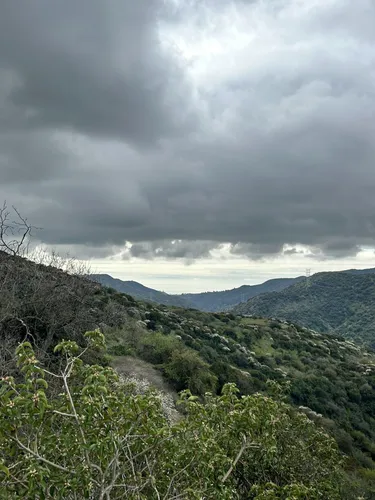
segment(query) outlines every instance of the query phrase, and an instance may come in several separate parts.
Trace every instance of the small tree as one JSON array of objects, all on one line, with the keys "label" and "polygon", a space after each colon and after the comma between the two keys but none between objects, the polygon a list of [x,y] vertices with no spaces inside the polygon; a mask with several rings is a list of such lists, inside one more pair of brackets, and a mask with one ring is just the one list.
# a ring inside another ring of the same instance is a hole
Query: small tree
[{"label": "small tree", "polygon": [[217,387],[217,378],[209,369],[209,365],[202,360],[197,352],[191,349],[181,348],[173,352],[170,360],[165,367],[165,373],[168,378],[175,386],[178,391],[180,391],[185,388],[190,389],[194,394],[203,395],[207,392],[215,392]]},{"label": "small tree", "polygon": [[55,252],[50,253],[40,248],[28,251],[33,228],[14,206],[13,211],[9,211],[5,202],[0,212],[0,374],[9,374],[13,359],[15,345],[23,340],[30,341],[40,358],[44,359],[52,355],[52,348],[62,337],[82,342],[82,331],[93,329],[102,321],[110,325],[114,324],[118,326],[123,322],[124,314],[123,310],[117,303],[115,308],[101,304],[101,308],[95,308],[95,294],[100,293],[101,286],[89,279],[89,267],[71,257],[61,257]]}]

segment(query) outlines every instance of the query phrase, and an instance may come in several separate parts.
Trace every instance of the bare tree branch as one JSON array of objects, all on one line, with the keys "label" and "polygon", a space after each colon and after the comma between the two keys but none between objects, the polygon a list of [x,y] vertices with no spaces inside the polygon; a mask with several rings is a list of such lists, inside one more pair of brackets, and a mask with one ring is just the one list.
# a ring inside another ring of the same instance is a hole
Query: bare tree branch
[{"label": "bare tree branch", "polygon": [[26,218],[22,216],[16,207],[12,206],[12,209],[16,217],[13,221],[12,219],[11,212],[8,208],[5,200],[0,210],[0,250],[13,256],[21,256],[28,252],[29,241],[32,234],[32,230],[36,228],[30,224]]}]

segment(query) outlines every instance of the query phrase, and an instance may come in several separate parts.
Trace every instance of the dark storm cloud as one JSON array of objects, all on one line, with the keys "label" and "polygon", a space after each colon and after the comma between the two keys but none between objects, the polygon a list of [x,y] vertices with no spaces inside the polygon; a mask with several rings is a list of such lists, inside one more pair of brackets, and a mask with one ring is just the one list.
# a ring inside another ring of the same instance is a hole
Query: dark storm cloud
[{"label": "dark storm cloud", "polygon": [[[361,245],[375,245],[375,28],[375,5],[367,0],[318,2],[312,10],[305,3],[241,1],[171,2],[118,0],[52,3],[42,0],[3,3],[0,16],[0,196],[15,204],[37,225],[44,228],[39,237],[47,244],[75,249],[81,255],[110,255],[121,251],[125,241],[132,241],[122,257],[194,259],[207,256],[224,241],[231,244],[229,253],[257,259],[289,252],[299,244],[310,246],[312,258],[339,257],[355,254]],[[222,48],[213,55],[204,55],[207,45],[198,45],[205,38],[213,37]],[[184,61],[178,39],[182,37],[194,55]],[[247,42],[235,41],[235,33],[241,33]]]},{"label": "dark storm cloud", "polygon": [[285,255],[289,256],[294,255],[303,254],[303,251],[299,250],[298,250],[295,248],[289,248],[284,250],[283,251],[283,255]]},{"label": "dark storm cloud", "polygon": [[249,257],[254,260],[262,259],[267,257],[274,256],[280,253],[283,248],[283,244],[273,244],[268,243],[260,244],[238,243],[230,246],[230,252],[234,255],[244,255]]},{"label": "dark storm cloud", "polygon": [[[329,241],[323,244],[319,247],[310,247],[310,252],[306,256],[309,258],[316,260],[326,260],[331,258],[336,259],[351,257],[356,256],[361,249],[356,243],[355,238],[349,239],[335,240]],[[373,244],[373,241],[369,240],[369,242]]]},{"label": "dark storm cloud", "polygon": [[48,180],[46,179],[65,177],[73,174],[69,160],[64,152],[56,141],[54,141],[50,134],[38,131],[33,132],[19,131],[16,133],[0,133],[0,167],[1,183],[3,187],[11,185],[20,181],[24,188],[27,184]]},{"label": "dark storm cloud", "polygon": [[85,134],[128,139],[137,143],[149,143],[164,135],[173,133],[191,119],[188,111],[181,106],[179,92],[187,92],[181,71],[173,57],[163,53],[156,31],[157,16],[162,15],[162,2],[155,0],[111,0],[104,2],[97,0],[67,0],[61,3],[38,0],[31,2],[25,0],[18,2],[2,2],[0,19],[0,66],[5,72],[1,84],[9,92],[5,110],[13,109],[18,114],[17,119],[6,114],[2,121],[4,125],[29,127],[74,129]]},{"label": "dark storm cloud", "polygon": [[174,240],[172,241],[164,241],[142,242],[132,244],[128,251],[123,253],[123,258],[126,259],[130,257],[138,257],[146,259],[162,258],[168,260],[179,259],[183,259],[189,262],[199,258],[205,257],[206,258],[211,256],[210,251],[218,244],[214,242],[204,241],[188,241]]}]

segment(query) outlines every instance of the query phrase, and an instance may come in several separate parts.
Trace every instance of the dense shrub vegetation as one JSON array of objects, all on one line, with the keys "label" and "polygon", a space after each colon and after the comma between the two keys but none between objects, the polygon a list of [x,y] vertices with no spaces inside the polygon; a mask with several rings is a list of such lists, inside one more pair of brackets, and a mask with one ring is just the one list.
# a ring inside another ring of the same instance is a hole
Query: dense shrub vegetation
[{"label": "dense shrub vegetation", "polygon": [[[111,353],[119,353],[119,348],[127,349],[124,353],[139,356],[159,367],[178,391],[185,386],[200,396],[207,391],[215,390],[219,393],[225,383],[235,382],[242,394],[249,394],[259,391],[269,392],[267,381],[272,380],[286,387],[289,402],[302,407],[310,418],[318,422],[336,437],[342,450],[351,457],[353,464],[374,469],[375,416],[375,357],[363,349],[344,339],[316,333],[289,323],[253,318],[243,318],[221,314],[211,314],[194,311],[161,309],[150,311],[151,305],[139,305],[139,311],[144,318],[153,317],[151,322],[140,320],[145,326],[134,335],[133,328],[128,326],[112,331],[109,337]],[[148,330],[147,325],[151,325],[152,329]]]},{"label": "dense shrub vegetation", "polygon": [[375,275],[370,268],[362,273],[358,271],[319,273],[314,275],[307,281],[301,281],[279,292],[264,294],[253,298],[247,302],[236,307],[236,313],[245,314],[253,314],[268,317],[276,317],[293,321],[321,332],[339,333],[347,338],[364,343],[375,349]]},{"label": "dense shrub vegetation", "polygon": [[[341,466],[342,462],[335,441],[317,428],[308,418],[287,405],[260,394],[238,398],[235,385],[224,385],[221,396],[206,395],[203,404],[186,392],[182,393],[181,400],[185,414],[177,423],[170,423],[161,395],[154,392],[138,395],[135,387],[123,382],[111,368],[83,364],[77,343],[63,340],[55,349],[66,360],[56,375],[44,370],[36,358],[30,342],[21,343],[17,349],[18,365],[24,377],[18,382],[12,377],[2,378],[0,389],[0,498],[70,499],[83,498],[108,499],[240,499],[340,499],[346,481]],[[89,332],[85,335],[94,346],[102,345],[104,338],[98,331]],[[47,380],[52,377],[58,380],[61,392],[49,391]]]},{"label": "dense shrub vegetation", "polygon": [[[185,491],[189,477],[195,494],[213,498],[356,498],[361,495],[368,499],[375,498],[375,358],[372,353],[339,336],[318,333],[289,322],[255,317],[241,317],[231,313],[207,313],[138,302],[132,297],[98,285],[75,273],[74,266],[67,272],[50,265],[38,264],[0,251],[0,375],[6,379],[2,384],[0,454],[3,460],[2,498],[27,498],[26,491],[34,492],[29,498],[48,498],[62,493],[74,499],[74,477],[97,499],[110,485],[108,475],[117,458],[112,463],[96,454],[112,448],[114,437],[121,441],[136,429],[133,455],[139,458],[135,466],[122,449],[120,481],[127,477],[126,490],[112,491],[109,498],[123,498],[124,492],[131,498],[158,498],[157,491],[174,498],[169,488],[172,478],[177,491]],[[200,399],[188,399],[185,392],[184,417],[172,425],[161,400],[156,394],[138,394],[109,368],[110,356],[90,346],[79,355],[82,362],[72,361],[76,344],[83,345],[83,331],[98,329],[106,334],[109,355],[141,358],[160,371],[175,391],[188,390]],[[327,491],[339,470],[337,451],[327,434],[336,439],[348,482],[343,491]],[[62,375],[68,355],[69,389],[75,409],[83,418],[77,421]],[[304,474],[310,462],[315,467],[319,485],[312,483]],[[242,448],[246,427],[246,446],[226,482],[220,479],[230,470]],[[261,424],[249,406],[268,416]],[[90,427],[85,430],[85,445],[80,428],[87,417]],[[304,447],[316,441],[323,448],[311,448],[312,457]],[[53,349],[65,339],[63,356]],[[295,478],[290,472],[299,462],[302,468]],[[262,448],[247,446],[259,437]],[[87,467],[86,451],[96,473]],[[299,448],[307,452],[308,461],[299,455]],[[261,463],[261,469],[252,469],[251,463]],[[77,440],[73,448],[68,432]],[[234,394],[233,387],[234,383],[242,400]],[[332,466],[326,466],[325,452]],[[150,447],[153,452],[143,459]],[[169,485],[164,471],[169,471]]]}]

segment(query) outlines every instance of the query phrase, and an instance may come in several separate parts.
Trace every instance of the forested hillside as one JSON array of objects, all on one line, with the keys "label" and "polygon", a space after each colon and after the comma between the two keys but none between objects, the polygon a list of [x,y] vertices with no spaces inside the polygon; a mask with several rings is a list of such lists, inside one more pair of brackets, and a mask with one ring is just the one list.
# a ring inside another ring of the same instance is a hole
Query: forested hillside
[{"label": "forested hillside", "polygon": [[[175,392],[187,389],[204,404],[208,404],[206,391],[218,396],[225,388],[227,383],[235,383],[242,395],[262,394],[275,399],[275,410],[263,409],[272,420],[272,411],[283,412],[282,406],[277,410],[277,405],[289,404],[297,413],[304,414],[319,428],[333,436],[345,457],[344,466],[353,489],[345,488],[347,498],[354,498],[358,491],[372,498],[375,451],[375,358],[372,354],[340,337],[315,333],[290,323],[256,318],[243,318],[230,313],[207,313],[140,302],[130,296],[102,286],[75,274],[73,267],[70,273],[3,253],[0,265],[0,277],[2,300],[0,304],[1,366],[3,380],[19,380],[23,356],[41,360],[39,365],[48,368],[47,376],[52,392],[46,395],[54,401],[56,382],[48,373],[61,370],[61,361],[53,346],[63,341],[61,349],[74,355],[76,344],[85,345],[85,331],[98,329],[106,335],[108,354],[92,345],[81,356],[82,362],[106,367],[117,359],[142,359],[157,369]],[[25,416],[25,401],[36,397],[34,386],[36,380],[30,371],[30,378],[23,390],[26,400],[8,401],[0,425],[4,436],[8,436],[9,446],[13,446],[12,436],[2,427],[11,414],[18,420],[18,413],[8,413],[14,404]],[[255,470],[247,473],[255,492],[250,498],[264,498],[260,493],[264,487]],[[287,455],[273,455],[278,464],[292,467],[290,459],[299,457],[288,448]],[[93,384],[98,369],[86,367],[87,374],[77,384]],[[231,483],[232,496],[212,496],[208,498],[243,498],[240,486]],[[30,343],[22,351],[31,349],[36,353],[13,356],[18,344],[26,341]],[[268,480],[291,488],[287,475],[282,480],[270,474]],[[233,438],[237,448],[226,460],[234,460],[241,447],[242,437]],[[313,488],[307,481],[307,464],[299,480],[304,488]],[[74,394],[78,406],[85,412],[88,399],[79,400],[79,392]],[[10,452],[7,448],[0,456],[9,471]],[[71,414],[65,400],[56,407],[57,412]],[[191,408],[197,423],[204,417],[195,413],[206,411],[199,406]],[[280,435],[270,447],[281,453],[284,445],[277,445]],[[26,423],[22,419],[18,441],[22,438]],[[12,397],[3,384],[2,398]],[[219,440],[213,426],[211,435],[214,443]],[[286,490],[279,495],[275,490],[273,498],[284,498]],[[238,467],[247,467],[244,454]],[[246,404],[257,405],[261,400],[251,399]],[[97,397],[106,405],[101,388]],[[330,498],[346,498],[335,491]],[[250,433],[253,425],[249,420],[246,425]],[[292,438],[305,443],[304,436]],[[246,455],[248,460],[255,460],[255,455]],[[146,398],[142,404],[147,406],[151,402]],[[26,427],[32,435],[37,430]],[[188,463],[181,461],[181,467],[188,467]],[[101,447],[97,429],[97,446]],[[113,386],[102,391],[114,391]],[[325,483],[319,475],[322,489]],[[217,410],[213,399],[213,413]],[[117,422],[111,409],[113,422]],[[305,464],[300,455],[298,460]]]},{"label": "forested hillside", "polygon": [[370,270],[350,271],[343,272],[319,273],[280,292],[264,294],[236,307],[235,312],[239,314],[252,314],[287,319],[322,332],[338,333],[349,339],[365,343],[374,348],[375,344],[375,276]]},{"label": "forested hillside", "polygon": [[177,309],[173,310],[138,304],[140,319],[137,324],[141,329],[135,337],[126,327],[110,334],[110,353],[123,354],[139,357],[159,367],[166,378],[177,391],[187,387],[193,392],[203,396],[207,390],[220,391],[226,382],[235,382],[243,394],[271,390],[267,381],[275,381],[286,387],[289,401],[296,405],[305,407],[305,411],[335,434],[342,447],[351,455],[354,462],[358,461],[371,467],[374,458],[375,422],[373,415],[375,400],[375,356],[343,338],[320,334],[290,323],[256,318],[242,318],[229,314],[205,313]]}]

